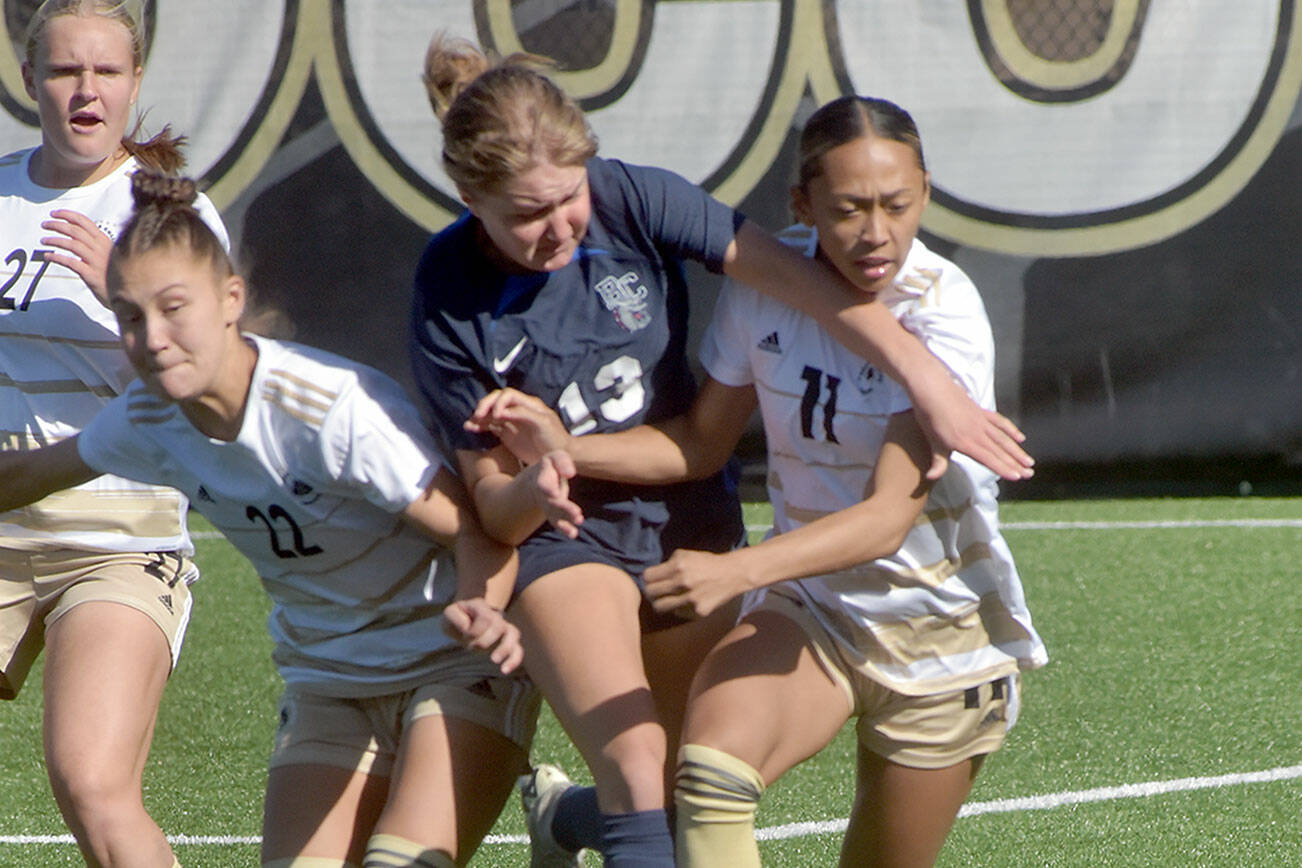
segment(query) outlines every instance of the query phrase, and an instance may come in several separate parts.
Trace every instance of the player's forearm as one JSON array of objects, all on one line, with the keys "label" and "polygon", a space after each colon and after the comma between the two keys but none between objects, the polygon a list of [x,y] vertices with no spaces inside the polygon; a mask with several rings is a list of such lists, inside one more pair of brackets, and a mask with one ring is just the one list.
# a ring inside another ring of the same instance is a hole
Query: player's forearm
[{"label": "player's forearm", "polygon": [[516,576],[518,563],[515,548],[491,539],[477,527],[464,529],[458,536],[454,550],[457,566],[457,599],[482,598],[497,609],[504,609],[510,601]]},{"label": "player's forearm", "polygon": [[592,478],[632,484],[660,484],[705,477],[715,472],[725,464],[731,452],[731,444],[725,449],[718,448],[719,443],[727,438],[698,436],[685,416],[657,425],[645,425],[613,434],[586,435],[573,438],[567,450],[574,460],[578,475]]},{"label": "player's forearm", "polygon": [[787,580],[839,571],[894,554],[902,546],[912,523],[900,517],[916,514],[898,505],[890,510],[884,500],[869,500],[821,518],[794,530],[774,536],[756,545],[739,549],[728,554],[748,578],[748,585],[757,588]]},{"label": "player's forearm", "polygon": [[32,450],[0,452],[0,511],[7,511],[31,504],[54,492],[73,487],[96,477],[100,474],[85,464],[77,451],[76,436],[52,446]]},{"label": "player's forearm", "polygon": [[536,496],[531,483],[527,483],[518,476],[499,473],[483,477],[476,482],[473,489],[475,506],[483,529],[492,539],[510,546],[518,545],[538,528],[545,520],[545,514],[536,505]]}]

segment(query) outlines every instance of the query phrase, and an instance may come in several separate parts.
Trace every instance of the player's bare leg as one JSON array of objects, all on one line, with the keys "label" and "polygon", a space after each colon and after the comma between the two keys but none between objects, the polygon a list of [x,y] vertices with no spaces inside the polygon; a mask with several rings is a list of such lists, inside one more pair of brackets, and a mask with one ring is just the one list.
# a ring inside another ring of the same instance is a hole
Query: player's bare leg
[{"label": "player's bare leg", "polygon": [[960,808],[967,797],[984,757],[979,756],[943,769],[922,769],[906,767],[889,761],[859,746],[856,799],[843,845],[840,867],[869,866],[873,868],[927,868],[934,864]]},{"label": "player's bare leg", "polygon": [[827,745],[852,713],[844,690],[826,674],[799,625],[780,615],[763,611],[749,614],[702,663],[696,677],[691,703],[683,728],[683,743],[703,743],[738,757],[759,770],[767,785]]},{"label": "player's bare leg", "polygon": [[665,731],[667,743],[666,793],[672,795],[683,719],[696,669],[714,646],[718,644],[735,623],[740,604],[740,598],[708,616],[644,635],[642,642],[643,659],[656,706],[658,717]]},{"label": "player's bare leg", "polygon": [[117,603],[96,601],[78,604],[54,622],[47,631],[44,679],[44,734],[46,761],[54,796],[89,865],[171,868],[175,858],[163,833],[144,808],[141,779],[151,743],[159,702],[172,665],[166,637],[149,617],[134,608]]},{"label": "player's bare leg", "polygon": [[453,717],[434,715],[415,719],[402,738],[387,802],[373,832],[377,835],[391,835],[449,855],[459,866],[467,863],[499,815],[528,759],[524,751],[504,736],[476,724]]},{"label": "player's bare leg", "polygon": [[324,764],[291,764],[273,767],[269,773],[264,810],[261,851],[263,864],[299,856],[337,859],[360,865],[369,838],[381,811],[388,791],[389,779]]},{"label": "player's bare leg", "polygon": [[641,595],[635,584],[621,571],[605,565],[584,564],[553,572],[526,587],[512,606],[511,619],[519,625],[526,654],[525,666],[592,771],[602,813],[624,813],[664,809],[663,773],[666,753],[665,739],[644,670],[637,613]]},{"label": "player's bare leg", "polygon": [[754,613],[737,625],[699,668],[683,730],[680,774],[675,796],[678,807],[678,859],[681,866],[759,865],[758,850],[754,841],[754,810],[763,789],[792,767],[826,747],[852,713],[845,690],[827,675],[799,625],[780,615],[763,611]]}]

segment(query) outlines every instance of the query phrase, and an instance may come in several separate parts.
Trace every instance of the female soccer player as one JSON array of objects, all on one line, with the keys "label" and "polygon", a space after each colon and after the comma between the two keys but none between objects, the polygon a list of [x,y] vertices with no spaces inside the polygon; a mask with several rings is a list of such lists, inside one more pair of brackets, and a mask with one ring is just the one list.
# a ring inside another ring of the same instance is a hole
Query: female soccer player
[{"label": "female soccer player", "polygon": [[[1020,671],[1048,660],[1025,605],[1020,579],[998,527],[995,476],[961,455],[938,481],[928,480],[929,450],[908,396],[898,384],[839,345],[809,316],[729,280],[700,353],[709,377],[689,415],[607,436],[571,436],[543,401],[508,390],[484,399],[470,427],[496,432],[526,460],[561,446],[537,462],[550,517],[573,535],[586,523],[581,506],[567,499],[564,484],[574,471],[604,480],[649,483],[696,477],[726,461],[757,404],[765,424],[775,533],[759,545],[722,554],[681,550],[644,574],[655,608],[705,615],[743,594],[743,619],[705,658],[696,676],[685,720],[676,791],[680,866],[758,866],[753,823],[759,796],[785,771],[823,748],[851,716],[859,721],[858,795],[842,852],[841,865],[932,865],[985,755],[999,747],[1018,714]],[[810,118],[801,138],[799,183],[793,188],[794,210],[807,229],[787,239],[836,269],[863,293],[882,302],[941,359],[984,406],[993,407],[993,341],[982,303],[970,279],[915,238],[930,184],[913,118],[891,102],[847,95],[824,106]]]},{"label": "female soccer player", "polygon": [[[661,527],[674,518],[708,529],[736,507],[735,494],[710,481],[691,487],[635,491],[623,486],[579,480],[573,493],[588,519],[574,540],[545,525],[533,478],[493,436],[463,430],[464,422],[490,390],[509,386],[535,395],[560,413],[573,433],[614,431],[684,413],[695,391],[685,353],[687,298],[681,262],[690,258],[816,312],[842,338],[912,386],[934,415],[976,408],[938,362],[879,305],[864,302],[821,263],[802,257],[703,191],[673,173],[596,158],[596,143],[579,108],[524,56],[492,64],[471,45],[436,38],[427,57],[426,82],[443,126],[443,161],[469,212],[430,241],[417,272],[414,308],[416,376],[490,534],[520,546],[520,569],[511,613],[530,652],[526,666],[592,771],[603,821],[599,839],[571,837],[561,845],[598,844],[609,866],[673,864],[662,782],[667,746],[662,721],[674,722],[672,711],[659,716],[646,674],[670,670],[642,656],[638,616],[642,570],[661,561]],[[985,458],[1017,477],[1027,472],[1005,419],[978,410],[981,430],[1012,450],[990,449]],[[718,618],[689,628],[696,636],[658,645],[680,652],[694,639],[703,652],[731,621]],[[543,831],[535,840],[534,864],[572,864]],[[724,550],[735,536],[687,545]]]},{"label": "female soccer player", "polygon": [[[186,500],[175,491],[107,476],[20,510],[0,514],[0,698],[14,699],[44,646],[44,737],[46,765],[55,799],[87,862],[99,865],[169,867],[175,860],[165,837],[145,810],[141,777],[163,688],[181,647],[192,601],[186,586],[198,576],[185,526]],[[178,140],[165,131],[142,143],[128,130],[142,75],[144,28],[128,3],[84,0],[46,0],[31,18],[22,73],[27,92],[36,102],[42,135],[39,146],[0,158],[0,226],[6,239],[0,253],[0,450],[26,450],[72,436],[133,378],[117,338],[117,323],[105,305],[105,269],[112,240],[130,216],[129,174],[143,165],[173,171],[183,163]],[[224,245],[227,238],[216,209],[202,196],[197,207]],[[170,606],[158,599],[166,590]]]},{"label": "female soccer player", "polygon": [[[508,675],[522,660],[518,631],[501,616],[515,575],[514,551],[485,537],[472,517],[461,485],[442,461],[418,414],[396,383],[374,370],[316,350],[241,333],[245,288],[216,236],[193,209],[194,182],[141,172],[132,179],[139,210],[115,244],[108,272],[109,301],[138,379],[79,433],[47,448],[0,455],[0,507],[10,508],[104,472],[178,488],[254,563],[274,604],[269,620],[278,669],[286,683],[267,788],[262,848],[264,866],[419,866],[464,865],[495,820],[526,760],[538,706],[537,692],[526,680]],[[164,599],[182,587],[175,582],[154,592]]]}]

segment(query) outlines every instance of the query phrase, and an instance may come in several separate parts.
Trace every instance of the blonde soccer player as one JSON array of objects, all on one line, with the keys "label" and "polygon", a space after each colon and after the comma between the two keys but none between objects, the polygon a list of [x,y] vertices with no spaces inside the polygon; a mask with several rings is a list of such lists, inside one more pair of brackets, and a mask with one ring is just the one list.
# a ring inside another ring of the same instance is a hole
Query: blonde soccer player
[{"label": "blonde soccer player", "polygon": [[[865,303],[826,266],[795,254],[736,211],[672,172],[597,156],[597,141],[578,106],[526,55],[493,60],[468,43],[438,38],[428,51],[425,80],[443,127],[443,163],[467,211],[430,240],[416,273],[413,355],[416,378],[490,534],[520,547],[520,569],[510,613],[531,649],[526,666],[593,773],[601,820],[552,839],[556,786],[526,785],[535,866],[572,865],[577,847],[600,849],[609,867],[672,865],[672,835],[665,806],[664,772],[681,714],[675,679],[685,688],[694,646],[709,647],[728,625],[693,622],[644,633],[638,611],[644,599],[642,573],[674,545],[725,550],[741,537],[710,534],[738,511],[736,495],[713,473],[695,485],[649,489],[585,482],[576,488],[590,519],[573,540],[552,531],[531,495],[532,477],[491,434],[463,431],[463,423],[486,393],[507,386],[535,394],[577,431],[612,432],[684,412],[696,390],[686,354],[688,294],[683,265],[691,260],[812,310],[840,336],[909,382],[924,405],[989,447],[978,451],[1016,478],[1029,473],[1012,425],[968,400],[929,353],[880,306]],[[676,524],[688,533],[670,538]]]},{"label": "blonde soccer player", "polygon": [[[756,406],[764,419],[774,532],[759,545],[722,554],[682,550],[644,574],[657,609],[705,616],[741,596],[743,617],[706,657],[695,676],[683,726],[676,787],[678,866],[757,866],[754,812],[766,786],[825,746],[850,718],[858,722],[857,796],[842,850],[841,865],[931,865],[985,757],[1000,746],[1018,714],[1021,671],[1046,663],[1045,647],[1034,629],[1011,552],[999,532],[995,474],[959,454],[939,479],[928,479],[929,449],[908,394],[875,366],[841,347],[813,318],[733,281],[725,285],[700,353],[709,378],[688,415],[606,436],[571,436],[540,400],[509,390],[487,396],[470,425],[496,434],[534,469],[550,520],[568,533],[577,533],[586,516],[567,493],[572,473],[628,483],[657,483],[709,473],[729,456]],[[915,237],[930,190],[918,129],[906,111],[885,100],[846,96],[813,114],[802,133],[794,209],[803,225],[785,234],[789,244],[834,268],[865,296],[880,302],[927,345],[980,405],[993,409],[993,340],[983,305],[971,280]]]},{"label": "blonde soccer player", "polygon": [[285,683],[268,779],[262,842],[262,865],[291,868],[465,865],[493,823],[525,764],[538,709],[536,690],[516,672],[522,657],[518,630],[501,615],[515,574],[515,552],[480,532],[464,493],[399,386],[378,371],[321,351],[241,332],[246,290],[219,240],[195,211],[193,181],[140,172],[133,179],[138,211],[115,245],[108,270],[108,301],[121,329],[123,347],[140,377],[75,435],[47,448],[0,455],[0,507],[13,507],[105,472],[177,488],[253,563],[273,604],[268,622],[276,666]]},{"label": "blonde soccer player", "polygon": [[[180,652],[191,609],[188,584],[198,577],[185,524],[186,498],[173,490],[107,475],[19,510],[0,512],[0,698],[14,699],[38,655],[45,650],[43,721],[46,768],[55,799],[88,864],[164,868],[176,862],[167,840],[144,806],[141,783],[161,694]],[[110,246],[131,214],[130,173],[143,166],[172,171],[183,165],[179,140],[167,131],[141,142],[135,112],[146,46],[140,3],[48,0],[34,11],[27,32],[21,77],[40,119],[40,144],[0,158],[0,381],[0,451],[24,450],[61,441],[75,434],[133,378],[133,372],[119,345],[115,318],[105,305],[105,272]],[[196,206],[224,245],[227,237],[219,216],[205,196]]]}]

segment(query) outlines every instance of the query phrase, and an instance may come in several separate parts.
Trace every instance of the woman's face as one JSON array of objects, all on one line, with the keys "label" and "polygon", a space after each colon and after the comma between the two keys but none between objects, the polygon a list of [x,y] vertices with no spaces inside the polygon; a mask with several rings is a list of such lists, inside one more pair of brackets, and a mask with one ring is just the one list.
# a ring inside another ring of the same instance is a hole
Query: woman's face
[{"label": "woman's face", "polygon": [[793,210],[800,221],[818,229],[820,254],[858,288],[874,293],[890,285],[899,272],[917,234],[923,209],[929,200],[929,176],[919,167],[916,153],[908,145],[869,134],[829,150],[821,157],[821,172],[803,187],[792,188]]},{"label": "woman's face", "polygon": [[504,259],[508,268],[547,272],[556,271],[568,264],[587,230],[591,213],[591,205],[587,172],[584,166],[557,166],[547,162],[527,170],[490,192],[461,191],[462,197],[469,209],[480,222],[498,257]]},{"label": "woman's face", "polygon": [[238,322],[244,306],[245,289],[239,276],[220,277],[210,263],[177,246],[163,246],[122,259],[116,263],[116,279],[110,289],[110,306],[118,320],[123,348],[143,383],[156,395],[175,402],[195,401],[217,393],[223,368],[233,341],[239,342]]},{"label": "woman's face", "polygon": [[[99,179],[95,176],[87,178],[85,173],[104,167],[98,176],[106,175],[112,168],[111,159],[119,150],[139,88],[141,71],[134,63],[131,34],[121,23],[104,17],[66,14],[52,17],[36,50],[34,63],[22,66],[27,93],[36,101],[42,129],[41,169],[46,178],[55,179],[55,186],[71,186]],[[70,176],[72,183],[56,183],[64,176]]]}]

